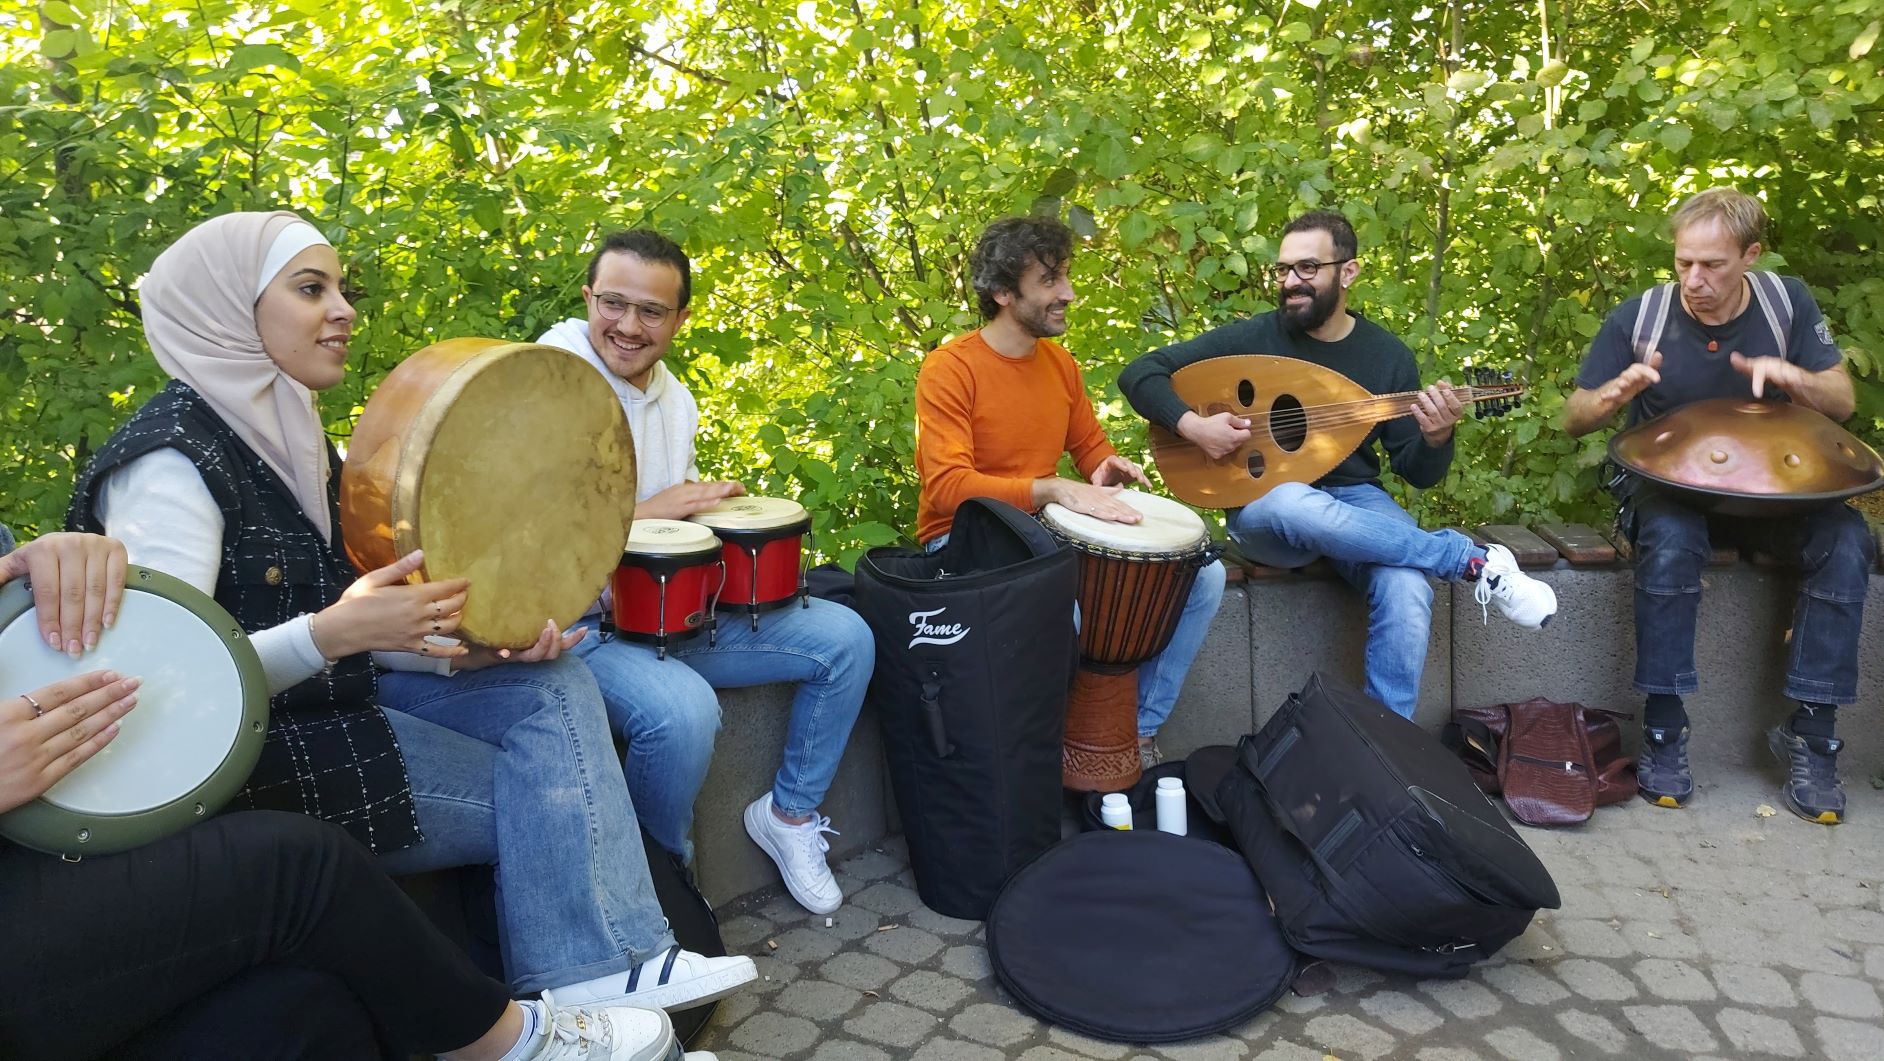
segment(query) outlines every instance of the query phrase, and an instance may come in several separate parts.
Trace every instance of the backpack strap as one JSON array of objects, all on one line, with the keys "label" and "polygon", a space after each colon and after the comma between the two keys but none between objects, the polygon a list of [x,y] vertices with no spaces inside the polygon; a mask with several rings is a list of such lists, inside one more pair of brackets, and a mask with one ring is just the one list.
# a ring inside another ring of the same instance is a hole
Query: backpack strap
[{"label": "backpack strap", "polygon": [[1784,360],[1788,353],[1788,337],[1794,316],[1794,309],[1788,292],[1777,274],[1767,271],[1749,271],[1746,275],[1754,295],[1773,334],[1780,357]]},{"label": "backpack strap", "polygon": [[1633,331],[1631,345],[1637,362],[1645,361],[1650,353],[1658,349],[1677,287],[1673,282],[1653,287],[1643,295]]}]

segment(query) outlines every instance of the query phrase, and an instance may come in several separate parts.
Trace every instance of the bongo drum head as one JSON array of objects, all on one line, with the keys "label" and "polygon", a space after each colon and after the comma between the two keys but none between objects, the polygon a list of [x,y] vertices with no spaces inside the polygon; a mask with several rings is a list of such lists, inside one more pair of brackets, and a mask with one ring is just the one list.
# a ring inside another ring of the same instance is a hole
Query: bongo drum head
[{"label": "bongo drum head", "polygon": [[1144,519],[1138,524],[1119,523],[1076,512],[1051,502],[1042,509],[1041,519],[1063,537],[1090,545],[1125,552],[1160,554],[1184,552],[1202,545],[1209,535],[1200,516],[1180,502],[1135,490],[1122,490],[1114,497],[1140,511]]},{"label": "bongo drum head", "polygon": [[663,519],[638,519],[633,522],[626,548],[625,554],[669,557],[719,553],[722,547],[718,538],[706,527],[683,521]]},{"label": "bongo drum head", "polygon": [[783,498],[740,496],[725,499],[713,508],[696,513],[688,518],[692,522],[718,530],[739,531],[760,531],[780,529],[808,522],[808,511],[798,502]]},{"label": "bongo drum head", "polygon": [[535,642],[546,618],[567,628],[595,602],[618,563],[630,531],[635,495],[634,450],[625,415],[603,375],[581,358],[555,347],[487,339],[457,339],[420,350],[388,375],[361,418],[342,480],[342,513],[349,554],[364,572],[423,547],[425,580],[468,578],[471,585],[460,630],[463,636],[493,647],[525,648]]},{"label": "bongo drum head", "polygon": [[137,706],[121,720],[119,736],[39,798],[0,817],[0,835],[39,850],[77,856],[115,853],[147,843],[215,814],[246,782],[265,741],[268,695],[259,659],[237,623],[216,602],[179,580],[148,569],[131,566],[117,624],[102,633],[97,648],[74,661],[41,641],[29,586],[20,581],[0,589],[0,690],[11,696],[98,669],[141,678]]}]

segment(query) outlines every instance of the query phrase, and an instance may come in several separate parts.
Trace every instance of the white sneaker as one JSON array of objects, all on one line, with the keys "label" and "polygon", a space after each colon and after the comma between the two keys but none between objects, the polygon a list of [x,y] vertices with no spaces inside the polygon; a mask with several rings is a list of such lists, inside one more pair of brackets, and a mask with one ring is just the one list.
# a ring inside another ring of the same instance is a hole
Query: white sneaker
[{"label": "white sneaker", "polygon": [[683,1055],[668,1016],[663,1011],[624,1007],[598,1008],[559,1008],[552,1006],[548,1017],[547,1038],[528,1061],[681,1061]]},{"label": "white sneaker", "polygon": [[830,825],[830,819],[814,813],[809,822],[794,825],[781,821],[774,812],[772,798],[769,792],[746,807],[743,817],[747,833],[777,864],[786,887],[795,900],[814,914],[830,914],[842,904],[843,895],[824,857],[830,846],[821,834],[839,835]]},{"label": "white sneaker", "polygon": [[1504,617],[1528,629],[1538,629],[1546,625],[1557,609],[1556,595],[1550,586],[1522,572],[1510,550],[1505,546],[1494,544],[1486,547],[1487,556],[1474,590],[1474,600],[1481,604],[1482,618],[1488,622],[1487,604],[1495,603]]},{"label": "white sneaker", "polygon": [[624,973],[618,973],[542,992],[544,1000],[555,1006],[571,1006],[593,1009],[599,1006],[625,1006],[649,1009],[684,1010],[721,998],[757,978],[756,964],[748,956],[709,957],[674,946]]}]

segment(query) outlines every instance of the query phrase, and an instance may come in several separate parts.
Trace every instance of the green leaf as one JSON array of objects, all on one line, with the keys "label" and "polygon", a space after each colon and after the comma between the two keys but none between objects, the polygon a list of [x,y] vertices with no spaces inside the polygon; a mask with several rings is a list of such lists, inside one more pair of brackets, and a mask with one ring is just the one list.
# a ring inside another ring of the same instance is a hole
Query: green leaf
[{"label": "green leaf", "polygon": [[1119,234],[1122,244],[1129,249],[1142,245],[1156,229],[1156,224],[1151,217],[1141,211],[1133,211],[1127,215],[1119,225]]},{"label": "green leaf", "polygon": [[1663,127],[1657,135],[1658,141],[1671,152],[1679,153],[1687,147],[1692,138],[1692,130],[1687,126],[1680,124],[1670,124]]},{"label": "green leaf", "polygon": [[1041,188],[1042,193],[1047,196],[1062,197],[1075,188],[1078,183],[1078,175],[1073,169],[1066,167],[1060,167],[1051,174]]},{"label": "green leaf", "polygon": [[245,44],[234,48],[226,65],[231,72],[241,72],[268,66],[275,66],[297,71],[302,70],[301,61],[280,44]]},{"label": "green leaf", "polygon": [[1092,238],[1097,235],[1097,224],[1091,212],[1083,206],[1075,204],[1069,208],[1066,220],[1067,225],[1076,234],[1083,238]]},{"label": "green leaf", "polygon": [[1873,20],[1852,41],[1847,54],[1852,61],[1857,61],[1869,53],[1879,38],[1880,32],[1884,27],[1884,20]]}]

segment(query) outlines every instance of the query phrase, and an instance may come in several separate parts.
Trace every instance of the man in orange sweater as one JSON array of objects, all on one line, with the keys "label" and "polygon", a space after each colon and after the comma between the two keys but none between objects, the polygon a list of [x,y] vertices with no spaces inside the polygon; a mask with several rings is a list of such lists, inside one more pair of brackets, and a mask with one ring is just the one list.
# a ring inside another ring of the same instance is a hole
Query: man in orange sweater
[{"label": "man in orange sweater", "polygon": [[[1066,309],[1076,299],[1067,272],[1072,250],[1072,232],[1055,220],[1031,217],[999,220],[983,233],[970,260],[971,280],[986,324],[928,354],[917,382],[919,502],[918,539],[933,550],[946,541],[956,507],[970,497],[991,497],[1031,512],[1053,502],[1073,511],[1123,523],[1140,522],[1138,511],[1114,497],[1129,482],[1150,486],[1141,468],[1115,452],[1098,423],[1078,367],[1066,349],[1050,339],[1066,331]],[[1168,648],[1139,669],[1138,726],[1141,762],[1148,768],[1162,760],[1155,735],[1172,710],[1186,674],[1222,598],[1225,569],[1214,562],[1200,571]],[[1061,455],[1069,454],[1085,482],[1058,476]]]}]

